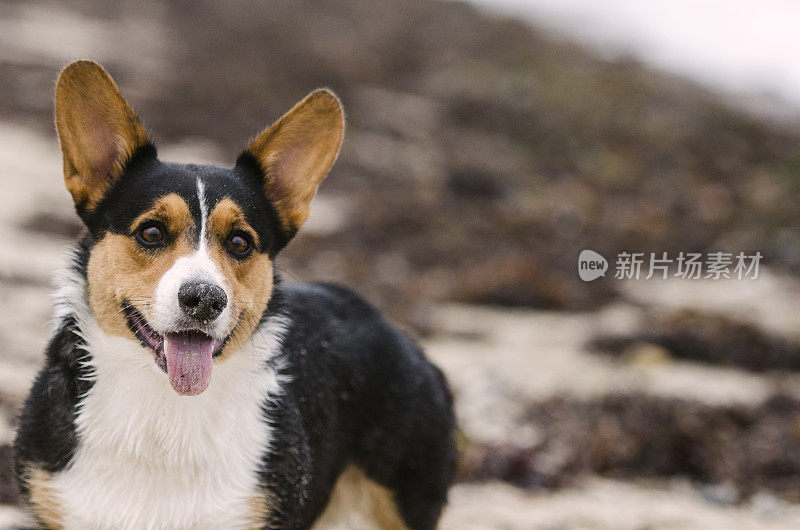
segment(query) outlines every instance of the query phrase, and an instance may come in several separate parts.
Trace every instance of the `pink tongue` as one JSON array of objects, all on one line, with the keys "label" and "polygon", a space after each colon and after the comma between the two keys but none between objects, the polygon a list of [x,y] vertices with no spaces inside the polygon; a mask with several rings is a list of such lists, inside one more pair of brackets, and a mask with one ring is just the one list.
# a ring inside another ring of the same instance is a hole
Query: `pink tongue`
[{"label": "pink tongue", "polygon": [[199,332],[180,332],[178,333],[167,333],[164,337],[164,351],[166,359],[168,377],[173,388],[180,395],[196,395],[205,391],[211,380],[213,362],[212,357],[215,350],[221,342]]}]

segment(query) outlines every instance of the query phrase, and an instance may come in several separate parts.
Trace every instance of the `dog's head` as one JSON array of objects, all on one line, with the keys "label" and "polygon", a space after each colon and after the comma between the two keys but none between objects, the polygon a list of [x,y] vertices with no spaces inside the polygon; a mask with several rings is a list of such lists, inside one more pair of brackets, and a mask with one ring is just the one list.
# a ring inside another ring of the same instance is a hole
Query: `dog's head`
[{"label": "dog's head", "polygon": [[87,271],[88,301],[95,318],[105,332],[138,341],[167,374],[174,389],[181,394],[201,394],[209,384],[214,362],[224,362],[255,330],[266,309],[273,290],[273,259],[309,216],[309,204],[337,156],[345,127],[342,108],[336,96],[324,89],[313,92],[254,139],[230,169],[206,166],[161,162],[141,123],[104,68],[88,60],[70,64],[61,74],[56,85],[55,113],[66,184],[79,214],[93,236]]}]

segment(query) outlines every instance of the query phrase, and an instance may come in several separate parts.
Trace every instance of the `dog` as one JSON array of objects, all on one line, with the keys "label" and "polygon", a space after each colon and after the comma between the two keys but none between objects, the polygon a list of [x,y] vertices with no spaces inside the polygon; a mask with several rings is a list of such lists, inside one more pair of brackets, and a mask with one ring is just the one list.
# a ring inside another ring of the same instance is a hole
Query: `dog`
[{"label": "dog", "polygon": [[22,410],[14,450],[16,476],[34,521],[46,528],[189,529],[346,527],[432,529],[437,525],[455,470],[453,401],[442,372],[427,360],[419,346],[350,290],[327,283],[284,285],[276,272],[275,259],[307,219],[312,198],[337,157],[343,137],[344,115],[339,99],[327,89],[316,90],[253,139],[231,168],[162,162],[143,126],[107,72],[92,61],[76,61],[61,71],[55,89],[55,121],[62,154],[65,183],[86,230],[59,281],[55,302],[55,330],[45,351],[45,359]]}]

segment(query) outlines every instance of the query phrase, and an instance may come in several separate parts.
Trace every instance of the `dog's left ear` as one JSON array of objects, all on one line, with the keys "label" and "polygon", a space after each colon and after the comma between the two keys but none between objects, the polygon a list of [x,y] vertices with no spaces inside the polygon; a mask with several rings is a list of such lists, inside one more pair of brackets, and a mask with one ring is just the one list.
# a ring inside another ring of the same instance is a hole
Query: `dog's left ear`
[{"label": "dog's left ear", "polygon": [[85,218],[102,199],[124,170],[124,166],[138,149],[150,144],[144,128],[108,73],[99,65],[91,61],[82,60],[72,63],[61,72],[56,85],[55,96],[55,120],[63,157],[63,167],[66,187],[72,195],[79,214]]},{"label": "dog's left ear", "polygon": [[264,192],[275,208],[287,236],[291,238],[308,217],[310,204],[320,183],[327,174],[337,157],[342,142],[344,127],[344,112],[339,100],[330,90],[320,89],[311,93],[277,121],[257,136],[239,159],[240,164],[244,157],[253,157],[264,175],[263,187]]}]

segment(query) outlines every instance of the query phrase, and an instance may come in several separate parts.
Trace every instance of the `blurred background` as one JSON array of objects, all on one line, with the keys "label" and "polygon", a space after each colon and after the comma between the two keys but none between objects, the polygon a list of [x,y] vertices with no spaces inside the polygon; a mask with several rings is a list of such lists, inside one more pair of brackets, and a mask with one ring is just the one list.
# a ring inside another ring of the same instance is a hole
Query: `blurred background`
[{"label": "blurred background", "polygon": [[[163,159],[230,165],[249,139],[315,87],[328,86],[340,95],[348,112],[348,129],[341,157],[314,200],[312,218],[279,260],[286,280],[333,280],[355,288],[423,342],[453,385],[461,428],[459,477],[441,525],[445,529],[799,528],[800,514],[800,115],[799,6],[787,0],[650,2],[569,0],[386,1],[336,0],[126,2],[115,5],[95,0],[55,2],[0,0],[0,528],[22,521],[9,464],[15,413],[39,365],[50,327],[50,280],[81,229],[65,189],[52,119],[52,89],[59,70],[74,59],[91,58],[105,65],[151,131]],[[613,259],[622,252],[761,252],[758,280],[616,280]],[[577,274],[578,253],[594,249],[612,262],[606,277],[583,283]]]}]

